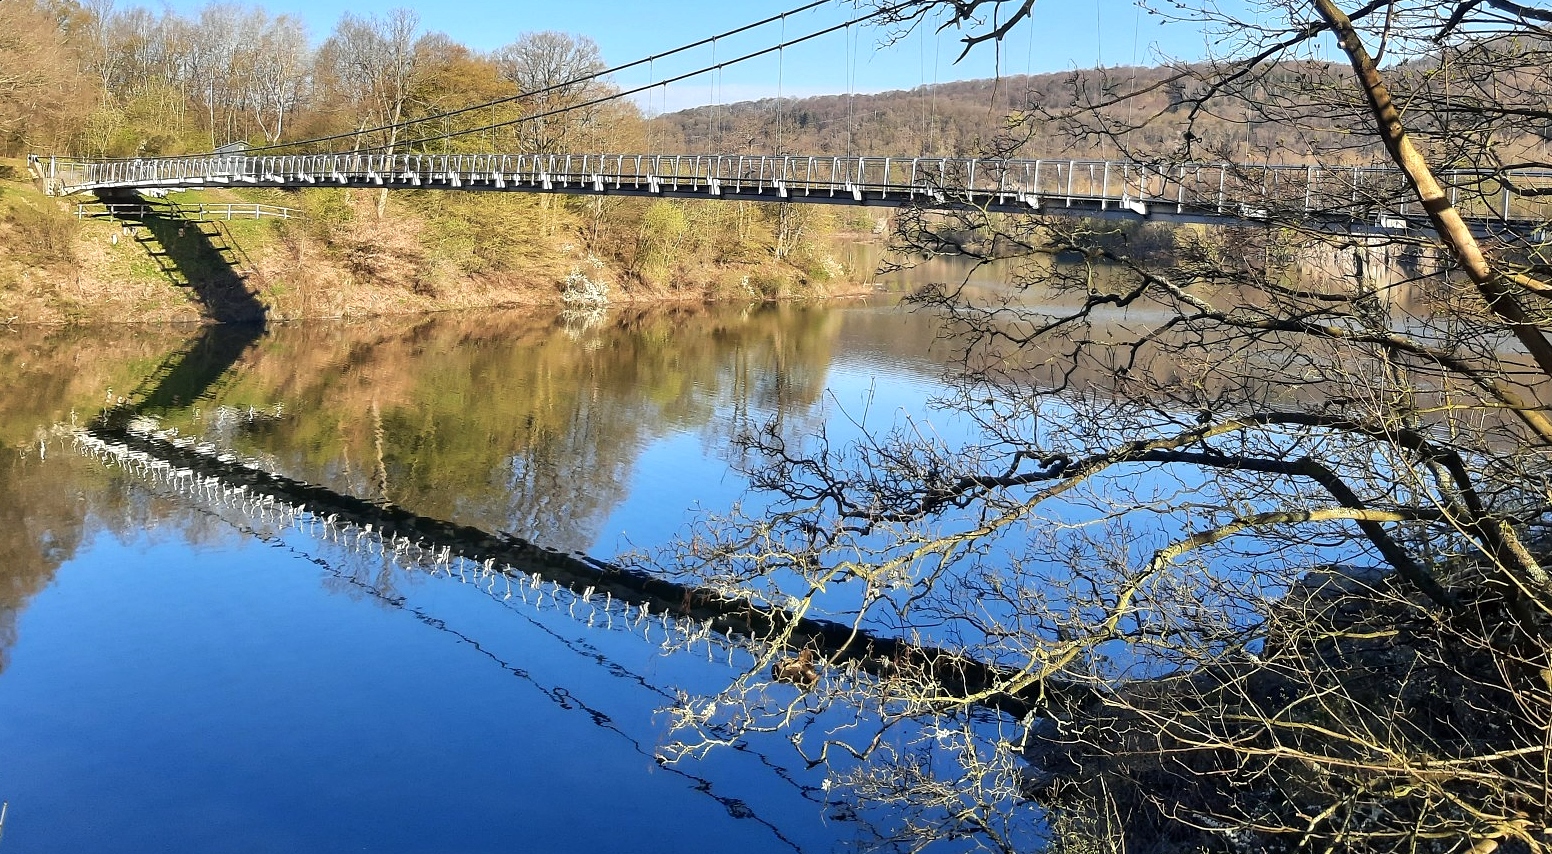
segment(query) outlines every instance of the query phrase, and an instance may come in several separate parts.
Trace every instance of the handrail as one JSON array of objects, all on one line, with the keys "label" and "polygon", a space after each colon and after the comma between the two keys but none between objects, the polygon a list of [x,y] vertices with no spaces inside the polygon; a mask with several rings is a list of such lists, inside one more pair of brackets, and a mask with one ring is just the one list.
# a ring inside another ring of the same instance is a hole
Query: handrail
[{"label": "handrail", "polygon": [[260,203],[183,203],[170,202],[166,204],[107,202],[78,203],[74,208],[77,219],[95,216],[106,216],[113,217],[159,215],[182,219],[206,221],[216,219],[222,220],[275,218],[282,219],[300,219],[303,213],[300,209]]},{"label": "handrail", "polygon": [[[1208,163],[1154,164],[1121,160],[772,155],[573,153],[535,154],[472,153],[459,155],[335,153],[331,154],[258,156],[216,154],[181,157],[85,160],[47,157],[47,172],[65,193],[96,189],[177,188],[208,186],[451,188],[562,192],[694,195],[863,204],[980,204],[1037,209],[1046,203],[1080,210],[1187,213],[1252,219],[1286,215],[1370,221],[1422,216],[1400,170],[1389,167]],[[1476,220],[1524,222],[1552,220],[1552,199],[1514,192],[1517,185],[1552,190],[1552,170],[1515,170],[1512,182],[1493,170],[1459,169],[1438,173],[1463,215]]]}]

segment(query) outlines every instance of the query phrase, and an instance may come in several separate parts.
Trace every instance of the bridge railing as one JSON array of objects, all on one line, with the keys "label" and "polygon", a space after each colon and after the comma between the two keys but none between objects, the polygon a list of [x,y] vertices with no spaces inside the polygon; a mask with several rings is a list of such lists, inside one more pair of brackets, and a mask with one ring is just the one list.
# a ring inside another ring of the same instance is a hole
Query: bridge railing
[{"label": "bridge railing", "polygon": [[[1400,171],[1385,167],[1211,163],[1159,164],[1081,159],[1006,159],[764,155],[620,154],[336,154],[249,156],[231,154],[91,161],[49,158],[46,170],[66,191],[235,184],[294,187],[311,185],[509,189],[603,193],[621,191],[817,201],[828,199],[875,204],[996,202],[1038,208],[1128,208],[1141,213],[1160,210],[1249,219],[1308,217],[1365,221],[1423,216]],[[1552,188],[1552,172],[1516,171],[1511,178],[1487,171],[1457,170],[1439,173],[1455,204],[1468,218],[1519,222],[1552,220],[1552,202],[1524,190]]]},{"label": "bridge railing", "polygon": [[95,202],[75,205],[74,213],[78,219],[91,218],[129,219],[149,217],[163,217],[173,219],[196,221],[259,219],[297,219],[302,217],[302,211],[296,208],[258,203],[207,203],[185,204],[176,203],[154,204],[139,202],[128,203]]}]

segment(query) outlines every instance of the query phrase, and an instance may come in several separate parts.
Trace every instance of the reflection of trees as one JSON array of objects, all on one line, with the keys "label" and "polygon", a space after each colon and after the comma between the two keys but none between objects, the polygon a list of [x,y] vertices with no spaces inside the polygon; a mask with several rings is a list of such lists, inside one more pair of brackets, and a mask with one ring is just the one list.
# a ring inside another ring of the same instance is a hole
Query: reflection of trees
[{"label": "reflection of trees", "polygon": [[715,442],[726,442],[745,418],[811,409],[820,397],[840,316],[823,308],[794,306],[710,310],[698,307],[622,312],[600,324],[569,331],[558,317],[526,314],[434,317],[405,330],[401,322],[277,328],[241,376],[219,394],[220,403],[239,407],[283,404],[290,415],[284,430],[250,432],[251,450],[273,455],[286,470],[345,492],[393,501],[427,515],[515,533],[555,547],[578,548],[591,544],[595,527],[622,496],[638,452],[651,438],[673,431],[700,430]]},{"label": "reflection of trees", "polygon": [[[923,350],[933,337],[928,319],[800,306],[708,309],[699,306],[618,313],[596,325],[570,329],[550,315],[462,317],[280,327],[257,341],[241,330],[144,327],[91,330],[22,330],[0,338],[0,364],[9,379],[0,389],[0,517],[6,554],[0,620],[10,620],[96,524],[122,534],[153,529],[165,514],[165,498],[110,487],[107,474],[36,456],[42,424],[90,421],[109,397],[123,397],[180,419],[199,419],[203,428],[226,431],[238,420],[249,448],[280,459],[280,468],[359,496],[390,499],[426,515],[521,534],[548,545],[573,549],[592,543],[592,531],[623,495],[640,448],[669,431],[691,431],[713,446],[728,447],[741,426],[779,414],[795,429],[816,418],[834,343],[845,335],[849,348]],[[217,418],[222,404],[284,411],[285,420]],[[181,527],[195,540],[227,535],[191,523]],[[890,334],[901,322],[910,334]]]},{"label": "reflection of trees", "polygon": [[81,542],[84,512],[75,490],[61,487],[58,471],[64,466],[46,463],[33,453],[0,452],[0,553],[6,557],[0,564],[0,671],[7,663],[9,650],[16,639],[16,619],[30,598],[48,584],[57,568],[72,555]]},{"label": "reflection of trees", "polygon": [[35,444],[35,433],[41,425],[88,419],[99,411],[109,393],[128,395],[137,382],[190,336],[188,328],[160,327],[50,328],[26,327],[7,330],[0,338],[0,369],[7,380],[0,384],[0,448]]},{"label": "reflection of trees", "polygon": [[89,419],[101,406],[110,389],[125,392],[162,354],[175,347],[186,331],[168,329],[67,329],[21,328],[0,335],[0,368],[7,380],[0,384],[0,557],[0,670],[15,639],[15,620],[30,598],[49,583],[58,567],[73,555],[84,537],[86,520],[97,503],[104,475],[87,472],[52,458],[57,448],[44,428],[49,424]]}]

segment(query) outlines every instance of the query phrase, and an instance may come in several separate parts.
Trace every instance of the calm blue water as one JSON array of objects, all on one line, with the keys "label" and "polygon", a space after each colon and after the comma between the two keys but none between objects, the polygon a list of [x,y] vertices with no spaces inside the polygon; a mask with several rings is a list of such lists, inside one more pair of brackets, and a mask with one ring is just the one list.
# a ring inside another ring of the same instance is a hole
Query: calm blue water
[{"label": "calm blue water", "polygon": [[892,308],[856,306],[618,314],[599,323],[524,315],[286,326],[262,335],[165,328],[75,333],[16,332],[0,343],[0,366],[16,379],[0,396],[0,546],[7,558],[0,585],[0,797],[10,804],[1,851],[832,851],[858,848],[889,815],[857,815],[836,805],[780,737],[668,767],[655,760],[667,734],[661,710],[680,692],[714,692],[732,673],[724,650],[665,655],[658,637],[596,614],[592,624],[534,593],[458,581],[300,528],[271,525],[218,496],[192,497],[164,483],[78,455],[56,424],[85,423],[106,400],[127,396],[172,425],[290,476],[441,519],[600,556],[665,542],[699,509],[726,509],[742,492],[729,439],[740,426],[778,416],[795,431],[845,412],[915,410],[936,386],[931,321]]}]

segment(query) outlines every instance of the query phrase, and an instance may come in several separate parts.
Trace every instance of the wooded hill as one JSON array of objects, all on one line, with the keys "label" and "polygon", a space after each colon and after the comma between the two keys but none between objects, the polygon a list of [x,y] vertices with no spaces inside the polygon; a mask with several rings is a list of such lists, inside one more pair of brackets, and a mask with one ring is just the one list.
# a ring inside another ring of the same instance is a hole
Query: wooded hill
[{"label": "wooded hill", "polygon": [[[175,319],[229,315],[228,306],[194,306],[179,288],[198,284],[223,264],[199,246],[202,262],[171,272],[144,270],[146,257],[179,257],[157,234],[118,234],[117,224],[81,222],[74,215],[74,199],[48,199],[27,183],[24,153],[95,157],[145,157],[203,152],[236,141],[256,146],[323,137],[313,149],[448,153],[497,150],[513,152],[638,151],[645,147],[645,122],[634,104],[624,100],[593,103],[617,90],[604,80],[573,82],[606,67],[595,44],[587,37],[553,32],[526,33],[494,52],[475,51],[422,27],[413,11],[399,8],[383,16],[346,14],[319,43],[297,21],[256,7],[214,2],[191,14],[74,0],[4,0],[0,2],[0,239],[0,318],[22,322],[112,318]],[[567,299],[765,298],[846,288],[852,272],[836,260],[829,236],[850,224],[833,211],[743,203],[417,192],[393,193],[317,189],[291,193],[228,189],[179,196],[210,203],[261,202],[302,209],[302,219],[237,231],[232,238],[251,262],[221,273],[234,293],[255,290],[263,307],[243,306],[243,313],[274,317],[388,313]],[[541,120],[485,127],[569,107],[573,110]]]},{"label": "wooded hill", "polygon": [[[942,83],[880,93],[763,100],[684,110],[655,119],[680,137],[686,150],[911,156],[959,156],[1013,154],[1023,157],[1115,157],[1122,153],[1113,137],[1126,132],[1125,152],[1133,156],[1245,162],[1306,162],[1366,164],[1383,160],[1384,152],[1371,135],[1352,133],[1367,120],[1362,104],[1354,101],[1350,67],[1340,63],[1306,61],[1280,64],[1236,88],[1219,88],[1203,110],[1191,111],[1189,103],[1207,94],[1199,80],[1213,77],[1210,66],[1186,64],[1151,67],[1119,67]],[[1496,85],[1513,85],[1512,74],[1449,80],[1429,61],[1415,61],[1389,69],[1401,92],[1453,85],[1465,107]],[[1527,126],[1523,138],[1503,140],[1507,148],[1544,145],[1552,136],[1552,126]],[[1351,101],[1345,108],[1331,109],[1336,100]]]},{"label": "wooded hill", "polygon": [[[1121,67],[943,83],[872,94],[818,96],[800,99],[770,99],[682,111],[659,119],[680,133],[688,150],[786,151],[831,154],[861,153],[919,156],[966,156],[1007,151],[1022,142],[1021,156],[1115,156],[1116,146],[1101,133],[1077,133],[1063,119],[1066,114],[1130,95],[1125,104],[1099,111],[1119,129],[1145,123],[1152,124],[1141,139],[1127,140],[1133,147],[1141,142],[1163,151],[1180,145],[1188,117],[1181,112],[1190,84],[1174,79],[1181,71],[1168,67]],[[1288,126],[1238,104],[1233,113],[1198,115],[1193,133],[1202,149],[1235,154],[1244,159],[1261,159],[1267,150],[1315,152],[1341,147],[1346,130],[1331,116]],[[1310,63],[1286,68],[1276,81],[1295,91],[1309,86],[1338,87],[1348,70],[1342,65]]]}]

